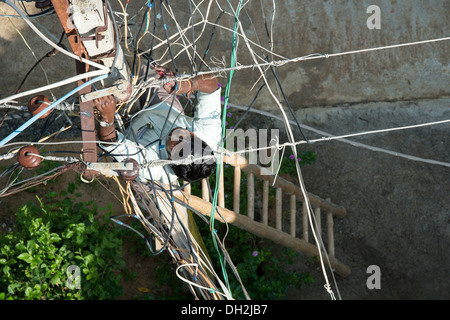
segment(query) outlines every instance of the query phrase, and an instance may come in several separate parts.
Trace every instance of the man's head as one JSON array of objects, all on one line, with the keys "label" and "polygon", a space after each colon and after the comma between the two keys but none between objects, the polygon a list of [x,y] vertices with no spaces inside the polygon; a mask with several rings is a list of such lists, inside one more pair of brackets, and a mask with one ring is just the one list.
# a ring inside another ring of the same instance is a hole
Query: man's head
[{"label": "man's head", "polygon": [[174,128],[169,134],[166,144],[166,149],[171,160],[182,160],[192,156],[192,162],[186,164],[174,165],[170,165],[175,174],[181,179],[188,182],[194,182],[208,177],[216,170],[216,162],[213,156],[213,150],[202,140],[193,133],[188,130],[181,128]]}]

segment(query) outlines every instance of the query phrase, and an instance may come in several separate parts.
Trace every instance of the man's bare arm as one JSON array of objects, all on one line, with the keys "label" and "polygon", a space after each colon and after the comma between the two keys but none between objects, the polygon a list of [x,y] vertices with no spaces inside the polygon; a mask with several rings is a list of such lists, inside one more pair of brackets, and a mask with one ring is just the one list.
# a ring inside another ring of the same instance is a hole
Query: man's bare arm
[{"label": "man's bare arm", "polygon": [[[176,87],[176,94],[184,94],[191,93],[195,91],[206,93],[211,93],[218,89],[218,80],[215,76],[211,74],[212,75],[204,75],[196,76],[191,79],[181,80],[177,81],[175,88],[175,82],[170,82],[164,85],[164,89],[170,94],[174,93]],[[170,78],[176,76],[172,71],[164,67],[159,66],[155,66],[155,70],[160,74],[162,78],[166,77]]]}]

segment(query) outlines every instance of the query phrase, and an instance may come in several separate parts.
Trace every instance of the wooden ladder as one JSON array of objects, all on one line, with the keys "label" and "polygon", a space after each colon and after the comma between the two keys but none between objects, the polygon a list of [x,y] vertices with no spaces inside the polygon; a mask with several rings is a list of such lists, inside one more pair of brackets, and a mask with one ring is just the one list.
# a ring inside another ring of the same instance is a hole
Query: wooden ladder
[{"label": "wooden ladder", "polygon": [[[303,253],[311,257],[319,256],[318,246],[310,241],[310,222],[307,208],[301,188],[295,184],[274,174],[266,168],[250,163],[243,157],[234,155],[232,157],[223,155],[223,163],[234,167],[233,209],[225,209],[225,199],[223,165],[220,178],[217,207],[218,214],[213,215],[218,221],[225,222],[264,238],[269,239],[277,243]],[[346,214],[346,209],[333,203],[328,199],[326,200],[308,192],[308,198],[311,205],[316,223],[316,232],[322,234],[322,215],[326,216],[326,237],[322,237],[327,244],[328,259],[330,263],[325,259],[324,263],[330,267],[333,271],[341,276],[348,276],[351,272],[349,267],[338,260],[335,256],[334,225],[334,217],[343,218]],[[210,201],[207,181],[203,180],[201,184],[202,198],[192,195],[190,191],[190,186],[184,190],[184,196],[177,197],[186,203],[192,209],[205,215],[211,216],[212,205]],[[262,180],[263,184],[262,191],[262,207],[261,221],[255,221],[255,178]],[[247,173],[247,202],[247,216],[240,214],[241,184],[241,172]],[[283,215],[282,206],[283,194],[290,196],[290,205],[288,218],[289,227],[288,231],[283,230]],[[269,222],[269,188],[275,188],[275,225],[271,226]],[[302,229],[301,235],[297,235],[297,223]],[[297,201],[301,201],[301,211],[297,205]],[[297,219],[301,213],[301,219]]]}]

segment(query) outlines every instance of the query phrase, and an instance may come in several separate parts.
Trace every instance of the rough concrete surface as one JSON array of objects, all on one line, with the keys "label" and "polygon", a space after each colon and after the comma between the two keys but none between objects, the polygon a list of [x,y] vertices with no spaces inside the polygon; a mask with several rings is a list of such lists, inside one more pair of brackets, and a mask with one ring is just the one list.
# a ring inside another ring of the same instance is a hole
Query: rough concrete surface
[{"label": "rough concrete surface", "polygon": [[[448,166],[430,164],[363,148],[339,141],[318,142],[301,148],[314,150],[318,155],[317,163],[304,169],[303,174],[307,188],[315,194],[325,195],[348,210],[347,217],[335,220],[335,231],[336,257],[351,267],[353,273],[344,279],[337,276],[337,285],[343,299],[449,299],[450,285],[446,278],[450,270],[448,251],[450,236],[450,188],[449,184],[450,170]],[[448,119],[450,115],[450,99],[392,103],[381,106],[365,105],[343,108],[315,110],[314,115],[325,114],[323,122],[312,121],[304,123],[326,132],[336,134],[363,132],[369,130],[389,128]],[[449,163],[450,158],[449,143],[449,125],[445,124],[435,126],[349,138],[349,140],[407,155]],[[323,285],[325,280],[315,265],[315,294],[310,295],[309,289],[302,290],[301,298],[328,298]],[[381,273],[381,289],[370,290],[365,286],[369,275],[366,269],[372,265],[380,266]],[[319,137],[311,133],[308,138]]]},{"label": "rough concrete surface", "polygon": [[[326,141],[300,147],[317,152],[318,156],[316,165],[304,167],[303,175],[308,191],[346,207],[347,217],[335,221],[336,257],[352,268],[352,274],[345,278],[336,277],[342,299],[450,299],[449,265],[450,227],[450,170],[448,166],[425,163],[337,141]],[[375,130],[449,119],[450,115],[450,82],[449,65],[450,45],[449,40],[439,42],[331,57],[286,64],[275,69],[283,90],[279,89],[270,69],[264,69],[273,95],[265,88],[253,107],[281,116],[275,97],[289,115],[283,93],[301,123],[335,135]],[[250,40],[258,64],[266,57],[271,60],[291,59],[316,53],[329,54],[442,38],[450,36],[450,2],[445,0],[420,1],[416,0],[400,1],[380,0],[348,1],[328,0],[302,1],[294,0],[276,1],[262,0],[249,2],[240,14],[242,29]],[[349,138],[360,143],[416,157],[450,163],[449,123],[420,128]],[[13,94],[35,59],[6,17],[0,17],[0,98]],[[219,23],[206,63],[209,67],[229,66],[233,38],[230,32],[234,27],[234,19],[230,14],[229,2],[237,9],[237,1],[203,1],[201,9],[209,21],[214,22],[222,9],[226,11]],[[235,71],[229,101],[242,106],[249,106],[262,82],[258,68]],[[295,267],[311,273],[317,281],[299,291],[291,290],[288,299],[328,299],[321,272],[316,262],[300,256]],[[75,74],[73,61],[60,54],[42,62],[51,83]],[[20,19],[10,18],[19,29],[38,58],[50,50]],[[280,121],[250,113],[243,126],[285,128]],[[366,286],[369,265],[379,265],[382,274],[380,290],[369,290]],[[368,30],[366,23],[370,15],[366,11],[371,4],[381,8],[381,29]],[[237,54],[239,65],[255,64],[244,38],[239,36]],[[189,26],[189,11],[183,2],[172,1],[173,10],[182,26]],[[3,137],[29,117],[13,112],[0,133]],[[41,86],[46,83],[43,71],[36,67],[22,90]],[[129,11],[139,15],[130,31],[135,35],[142,19],[144,2],[130,1]],[[37,20],[58,38],[62,31],[54,15]],[[196,49],[202,53],[206,48],[213,26],[207,24]],[[184,53],[177,57],[179,72],[190,72],[190,65]],[[155,56],[162,56],[161,62],[171,61],[164,46],[155,50]],[[75,85],[53,90],[53,94],[58,98]],[[265,16],[273,40],[268,40],[264,23]],[[308,139],[322,137],[305,129]],[[12,15],[12,9],[0,2],[0,8]],[[141,42],[142,49],[148,47],[150,37]],[[167,26],[173,31],[174,24],[168,17]],[[228,74],[223,74],[220,82],[226,83]],[[195,30],[198,36],[203,29],[200,24]],[[121,11],[117,3],[112,2],[114,10]],[[194,23],[204,18],[196,13]],[[261,50],[273,46],[273,52]],[[165,37],[161,27],[158,36]],[[301,139],[300,133],[295,131],[296,138]],[[174,46],[176,53],[182,46]],[[332,289],[337,289],[330,278]]]}]

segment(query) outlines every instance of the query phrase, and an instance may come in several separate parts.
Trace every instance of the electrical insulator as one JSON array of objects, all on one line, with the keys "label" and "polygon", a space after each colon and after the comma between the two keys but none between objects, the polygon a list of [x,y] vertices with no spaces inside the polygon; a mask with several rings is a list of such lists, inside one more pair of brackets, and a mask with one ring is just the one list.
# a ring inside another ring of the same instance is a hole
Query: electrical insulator
[{"label": "electrical insulator", "polygon": [[41,162],[42,160],[43,159],[36,155],[39,155],[39,151],[36,147],[29,145],[31,146],[26,146],[21,148],[18,153],[17,158],[19,163],[24,167],[28,169],[36,168]]},{"label": "electrical insulator", "polygon": [[[46,96],[42,95],[37,95],[35,96],[29,100],[28,105],[28,109],[33,115],[34,116],[46,108],[50,105],[49,100]],[[51,112],[53,110],[49,110],[49,111],[40,117],[40,119],[46,118]]]},{"label": "electrical insulator", "polygon": [[139,165],[137,161],[133,159],[129,158],[124,161],[125,164],[130,163],[134,164],[133,165],[133,169],[131,170],[120,170],[120,173],[123,179],[127,181],[132,181],[138,177],[139,175]]}]

